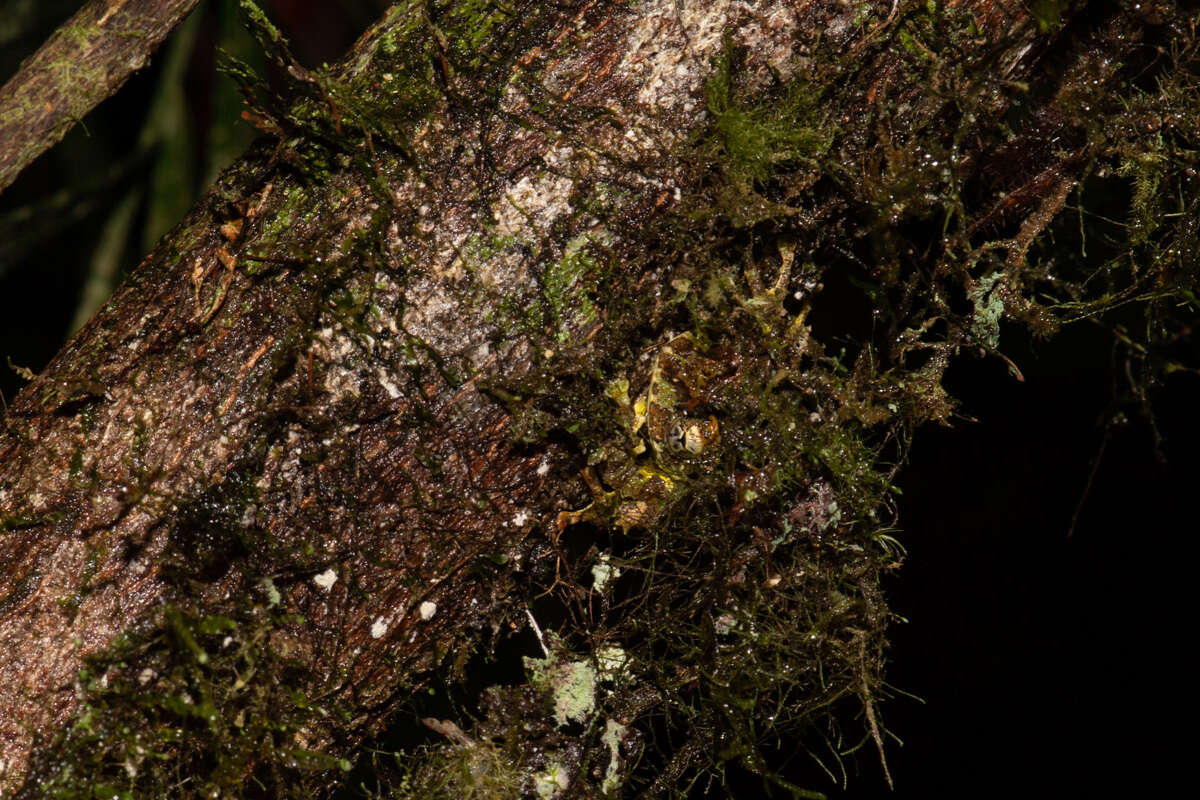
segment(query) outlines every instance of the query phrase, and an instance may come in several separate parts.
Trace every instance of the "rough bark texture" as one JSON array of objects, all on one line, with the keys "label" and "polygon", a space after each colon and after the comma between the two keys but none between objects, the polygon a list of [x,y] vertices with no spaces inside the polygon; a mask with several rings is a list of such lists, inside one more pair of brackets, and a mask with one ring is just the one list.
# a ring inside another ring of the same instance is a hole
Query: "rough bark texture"
[{"label": "rough bark texture", "polygon": [[[429,724],[450,738],[442,765],[503,792],[616,793],[660,722],[687,732],[630,785],[668,793],[714,758],[770,772],[733,720],[756,697],[809,723],[840,697],[858,698],[873,737],[886,613],[877,584],[889,564],[887,461],[915,425],[950,413],[938,381],[950,355],[966,350],[996,353],[1001,316],[1052,329],[1051,315],[1033,303],[1026,257],[1089,165],[1109,153],[1073,121],[1080,105],[1100,102],[1143,27],[1167,24],[1144,10],[1110,10],[1100,24],[1071,29],[1065,7],[1046,25],[1014,3],[938,11],[927,29],[922,6],[703,2],[579,3],[399,3],[335,70],[315,75],[295,65],[270,23],[254,21],[263,44],[294,80],[281,97],[245,80],[259,126],[275,135],[233,168],[10,407],[0,441],[0,789],[28,794],[99,777],[145,792],[202,738],[221,751],[175,769],[196,791],[301,792],[296,770],[327,787],[354,746],[425,685],[460,675],[476,651],[522,627],[543,593],[560,598],[562,641],[546,641],[528,687],[484,695],[490,722],[467,734],[450,721]],[[843,266],[872,258],[865,322],[819,321],[823,271],[844,256]],[[1039,115],[1019,120],[1015,146],[993,124],[1037,81]],[[149,722],[126,742],[109,730],[122,692]],[[625,601],[606,588],[611,554],[644,579]],[[573,710],[560,691],[573,674],[591,681],[590,703]],[[102,755],[61,766],[64,751],[86,745]],[[929,225],[927,252],[914,252],[910,225]],[[1063,143],[1013,155],[1022,137]],[[508,761],[500,742],[536,742]],[[604,712],[594,711],[596,681],[608,683]],[[835,357],[831,345],[857,338],[859,350]],[[546,693],[562,704],[536,725]],[[872,330],[872,304],[888,317]],[[943,35],[941,56],[923,42]]]},{"label": "rough bark texture", "polygon": [[22,67],[0,90],[0,192],[13,182],[22,169],[57,142],[98,104],[116,92],[134,72],[142,68],[162,41],[194,8],[198,0],[93,0],[71,17]]}]

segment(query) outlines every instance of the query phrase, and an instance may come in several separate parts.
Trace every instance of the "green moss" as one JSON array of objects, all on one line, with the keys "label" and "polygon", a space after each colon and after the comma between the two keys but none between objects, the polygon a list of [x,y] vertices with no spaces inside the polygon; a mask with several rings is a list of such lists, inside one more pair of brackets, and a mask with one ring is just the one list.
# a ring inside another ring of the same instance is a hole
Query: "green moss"
[{"label": "green moss", "polygon": [[576,237],[566,244],[562,257],[545,269],[541,281],[540,296],[546,307],[550,323],[556,331],[556,336],[560,343],[566,343],[573,335],[596,321],[598,312],[594,299],[601,278],[598,263],[592,252],[593,237],[588,233]]},{"label": "green moss", "polygon": [[79,679],[85,699],[73,722],[55,737],[57,744],[31,765],[32,777],[19,797],[96,798],[111,791],[130,798],[239,796],[248,778],[272,797],[308,797],[349,768],[349,762],[303,745],[336,709],[325,702],[311,700],[303,686],[304,667],[288,658],[276,645],[277,634],[303,621],[248,603],[237,619],[220,615],[194,616],[178,608],[168,608],[161,623],[116,642],[102,658],[92,660]]},{"label": "green moss", "polygon": [[83,447],[78,446],[72,456],[69,468],[69,475],[72,481],[77,481],[82,477],[83,463]]},{"label": "green moss", "polygon": [[762,184],[782,168],[794,168],[801,163],[810,163],[826,151],[836,135],[836,128],[823,111],[820,89],[804,80],[793,80],[775,96],[757,98],[752,102],[743,99],[734,84],[739,58],[728,42],[724,52],[718,60],[706,87],[707,105],[714,121],[709,132],[720,145],[719,162],[726,173],[726,179],[735,186],[749,182]]},{"label": "green moss", "polygon": [[[376,176],[387,169],[383,153],[398,154],[403,162],[412,163],[409,142],[413,133],[434,109],[456,101],[468,90],[478,98],[496,95],[511,77],[512,59],[556,12],[553,8],[520,8],[499,0],[440,3],[412,0],[394,6],[360,59],[341,69],[325,67],[309,70],[297,63],[281,33],[252,0],[240,0],[246,24],[289,83],[280,91],[272,90],[247,65],[227,56],[223,68],[238,83],[260,128],[278,137],[284,145],[283,157],[312,182],[324,182],[336,171],[341,156],[349,156],[366,175]],[[378,187],[381,199],[391,202],[381,182]]]},{"label": "green moss", "polygon": [[516,763],[504,750],[485,743],[480,743],[474,746],[454,746],[448,745],[420,750],[412,761],[420,764],[420,768],[411,768],[382,796],[396,800],[485,800],[520,797],[527,778]]},{"label": "green moss", "polygon": [[257,4],[251,0],[239,0],[239,9],[247,23],[247,26],[263,48],[266,53],[273,55],[281,49],[287,47],[286,39]]},{"label": "green moss", "polygon": [[[700,187],[677,217],[633,231],[601,215],[622,250],[618,256],[596,241],[587,249],[594,265],[614,257],[631,276],[656,271],[656,285],[674,289],[649,302],[619,282],[604,283],[604,318],[614,341],[634,344],[614,358],[578,361],[497,395],[510,404],[522,440],[567,439],[594,470],[593,483],[611,493],[625,463],[639,464],[628,419],[606,389],[620,384],[628,407],[644,389],[665,342],[686,330],[705,359],[728,365],[719,378],[691,391],[687,413],[719,422],[720,442],[699,465],[679,471],[676,500],[641,525],[601,514],[567,516],[594,544],[593,555],[573,559],[559,551],[554,578],[543,589],[586,626],[561,631],[571,648],[599,660],[615,644],[623,655],[621,671],[602,670],[594,720],[648,686],[663,694],[655,726],[706,744],[669,746],[641,761],[679,769],[666,776],[635,770],[619,779],[626,790],[668,791],[734,768],[761,774],[765,783],[808,797],[816,793],[786,782],[769,764],[772,741],[800,741],[834,772],[841,752],[825,733],[845,707],[864,709],[863,734],[882,745],[883,651],[890,615],[877,584],[904,554],[890,521],[895,493],[887,452],[923,422],[948,420],[954,406],[940,382],[952,356],[979,351],[998,352],[1002,322],[1019,319],[1038,332],[1054,327],[1039,307],[1052,294],[1069,298],[1078,288],[1050,271],[1063,264],[1060,190],[1032,165],[1008,181],[1009,202],[989,186],[964,192],[955,166],[968,139],[998,148],[1014,131],[991,110],[1021,88],[1003,84],[985,59],[952,63],[977,33],[961,10],[933,6],[909,9],[896,20],[905,85],[942,86],[953,68],[958,91],[899,102],[859,70],[869,53],[843,60],[814,58],[826,70],[754,92],[737,82],[737,52],[727,49],[707,87],[712,125],[674,156],[675,163],[698,164],[689,186]],[[1154,210],[1175,167],[1161,146],[1141,152],[1134,146],[1104,156],[1132,181],[1132,205],[1141,219],[1133,244],[1165,249]],[[826,317],[869,313],[876,334],[819,331],[809,326],[807,313],[827,304],[820,283],[845,272],[859,300],[824,309]],[[869,118],[828,125],[819,98],[852,94],[851,85],[879,93],[878,105],[893,129]],[[589,271],[569,263],[547,271],[536,300],[557,309]],[[615,589],[595,576],[611,571],[628,602],[611,610]],[[789,276],[780,255],[791,242],[802,249]],[[1080,109],[1103,100],[1095,92],[1070,98]],[[592,498],[581,492],[567,507],[581,509]],[[639,330],[621,329],[624,311],[637,321]],[[531,686],[546,689],[545,675],[532,675]],[[554,791],[547,766],[540,787]],[[1096,309],[1120,296],[1110,290]]]},{"label": "green moss", "polygon": [[1039,27],[1043,32],[1056,31],[1063,23],[1063,17],[1070,7],[1068,0],[1034,0],[1029,7],[1030,12],[1036,20]]}]

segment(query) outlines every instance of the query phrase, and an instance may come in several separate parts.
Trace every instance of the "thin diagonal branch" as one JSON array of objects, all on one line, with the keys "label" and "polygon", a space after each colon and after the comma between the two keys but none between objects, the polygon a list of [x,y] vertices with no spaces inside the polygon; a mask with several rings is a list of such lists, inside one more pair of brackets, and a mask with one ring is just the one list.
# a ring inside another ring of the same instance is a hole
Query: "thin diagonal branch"
[{"label": "thin diagonal branch", "polygon": [[92,0],[56,31],[38,51],[23,63],[16,74],[0,90],[0,191],[4,190],[28,164],[59,141],[86,113],[117,91],[132,74],[143,67],[162,41],[196,5],[198,0]]}]

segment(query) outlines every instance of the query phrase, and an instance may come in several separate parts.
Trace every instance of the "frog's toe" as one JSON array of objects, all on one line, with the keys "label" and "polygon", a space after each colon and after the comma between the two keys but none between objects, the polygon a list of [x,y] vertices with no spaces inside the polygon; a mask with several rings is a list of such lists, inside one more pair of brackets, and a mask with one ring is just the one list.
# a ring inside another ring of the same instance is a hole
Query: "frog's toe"
[{"label": "frog's toe", "polygon": [[559,513],[556,518],[556,526],[559,533],[563,532],[566,528],[587,520],[591,518],[591,514],[592,506],[590,505],[582,509],[575,511],[568,512],[564,511]]}]

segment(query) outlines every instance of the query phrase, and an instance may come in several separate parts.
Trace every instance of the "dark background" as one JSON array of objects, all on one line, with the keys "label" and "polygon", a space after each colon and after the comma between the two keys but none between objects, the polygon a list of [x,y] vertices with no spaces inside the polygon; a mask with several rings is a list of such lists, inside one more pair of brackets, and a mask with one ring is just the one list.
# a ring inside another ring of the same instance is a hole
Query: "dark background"
[{"label": "dark background", "polygon": [[[1147,416],[1135,408],[1123,425],[1112,425],[1114,401],[1126,392],[1123,360],[1105,329],[1083,323],[1050,342],[1030,343],[1019,329],[1004,330],[1004,351],[1022,368],[1026,382],[1016,382],[998,360],[964,360],[952,369],[946,382],[964,417],[951,428],[922,429],[899,480],[906,565],[887,587],[896,613],[908,620],[893,629],[889,680],[901,692],[881,709],[884,724],[905,742],[889,742],[888,757],[899,797],[1104,797],[1153,793],[1191,784],[1193,683],[1199,665],[1190,651],[1196,605],[1196,482],[1191,464],[1200,442],[1200,376],[1180,372],[1151,394],[1160,445]],[[238,30],[230,0],[202,3],[186,42],[176,35],[148,68],[34,165],[0,199],[0,391],[10,399],[23,382],[2,360],[40,371],[65,340],[79,311],[81,289],[106,229],[117,271],[132,267],[169,223],[156,208],[184,208],[251,139],[230,81],[214,73],[214,42],[248,59],[254,48]],[[300,62],[312,66],[337,59],[387,2],[276,1],[262,4],[290,36]],[[0,74],[5,78],[78,4],[76,0],[0,1]],[[872,747],[847,762],[851,775],[845,793],[821,778],[807,783],[836,797],[861,798],[889,796]],[[152,122],[147,111],[173,97],[185,99],[173,122],[194,132],[184,145],[167,141],[172,122]],[[124,224],[112,222],[122,201],[131,209]],[[165,69],[173,54],[183,69]],[[738,796],[755,796],[749,785]]]},{"label": "dark background", "polygon": [[[885,708],[886,721],[906,743],[888,752],[900,796],[1039,797],[1067,798],[1172,795],[1189,782],[1186,765],[1193,761],[1195,703],[1189,690],[1200,662],[1192,651],[1189,609],[1195,610],[1197,547],[1193,455],[1200,444],[1200,377],[1178,374],[1156,393],[1154,407],[1165,463],[1159,459],[1148,419],[1131,415],[1129,424],[1112,428],[1101,460],[1096,464],[1113,398],[1110,340],[1101,328],[1070,328],[1053,341],[1032,346],[1015,330],[1006,331],[1005,352],[1019,363],[1027,382],[1016,383],[999,363],[967,362],[950,371],[947,386],[977,423],[921,431],[900,481],[905,494],[899,508],[909,560],[887,588],[895,611],[910,621],[894,628],[889,677],[895,686],[924,698],[925,705],[900,697]],[[849,797],[880,797],[878,776],[869,774]],[[1092,466],[1096,476],[1084,496]]]}]

